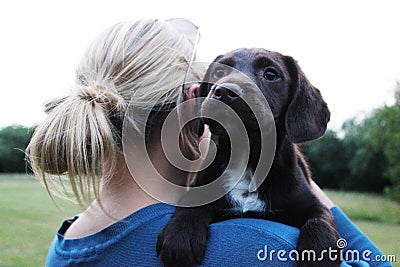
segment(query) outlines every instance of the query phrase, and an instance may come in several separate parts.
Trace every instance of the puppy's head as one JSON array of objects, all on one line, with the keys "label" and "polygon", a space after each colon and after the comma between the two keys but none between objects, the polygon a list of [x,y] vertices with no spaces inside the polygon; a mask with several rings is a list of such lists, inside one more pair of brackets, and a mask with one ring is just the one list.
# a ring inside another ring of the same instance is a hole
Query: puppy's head
[{"label": "puppy's head", "polygon": [[[289,140],[295,143],[300,143],[321,137],[325,131],[330,117],[330,113],[325,102],[322,98],[320,91],[311,84],[293,58],[263,49],[238,49],[216,58],[207,71],[204,81],[199,89],[199,96],[206,98],[202,105],[202,114],[225,117],[228,122],[233,111],[238,115],[249,132],[271,121],[257,121],[254,114],[258,113],[263,118],[272,116],[278,130],[284,132]],[[217,135],[221,130],[221,125],[212,120],[205,118],[204,123],[209,124],[212,132]],[[219,100],[231,108],[221,108],[221,105],[217,105]],[[266,106],[265,99],[268,103],[270,108]]]}]

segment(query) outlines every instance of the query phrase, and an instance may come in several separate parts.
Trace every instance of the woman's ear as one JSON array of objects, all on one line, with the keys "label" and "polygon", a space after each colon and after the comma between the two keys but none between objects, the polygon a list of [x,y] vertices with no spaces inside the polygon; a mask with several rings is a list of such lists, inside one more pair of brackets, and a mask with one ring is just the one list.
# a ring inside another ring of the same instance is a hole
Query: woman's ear
[{"label": "woman's ear", "polygon": [[197,97],[198,97],[198,92],[200,85],[201,84],[195,83],[191,85],[190,86],[188,90],[188,94],[187,95],[188,99],[193,99]]}]

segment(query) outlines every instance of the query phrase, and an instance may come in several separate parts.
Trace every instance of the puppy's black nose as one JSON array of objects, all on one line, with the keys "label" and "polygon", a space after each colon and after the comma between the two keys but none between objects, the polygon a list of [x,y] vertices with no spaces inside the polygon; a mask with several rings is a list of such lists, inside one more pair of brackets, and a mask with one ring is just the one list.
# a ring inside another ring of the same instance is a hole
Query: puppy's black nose
[{"label": "puppy's black nose", "polygon": [[215,87],[212,97],[215,99],[223,101],[231,101],[235,99],[240,97],[243,93],[243,89],[238,85],[233,83],[224,83]]}]

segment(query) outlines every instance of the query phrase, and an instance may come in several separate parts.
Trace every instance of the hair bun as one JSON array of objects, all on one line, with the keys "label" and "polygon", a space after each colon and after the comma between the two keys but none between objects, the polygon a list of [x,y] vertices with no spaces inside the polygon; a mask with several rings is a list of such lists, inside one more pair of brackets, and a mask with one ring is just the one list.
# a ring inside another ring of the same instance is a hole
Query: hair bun
[{"label": "hair bun", "polygon": [[93,83],[88,85],[82,85],[77,88],[77,96],[81,99],[85,101],[96,103],[107,106],[110,110],[120,112],[124,112],[126,107],[126,102],[124,98],[120,95],[113,84],[109,83],[105,84],[101,83]]}]

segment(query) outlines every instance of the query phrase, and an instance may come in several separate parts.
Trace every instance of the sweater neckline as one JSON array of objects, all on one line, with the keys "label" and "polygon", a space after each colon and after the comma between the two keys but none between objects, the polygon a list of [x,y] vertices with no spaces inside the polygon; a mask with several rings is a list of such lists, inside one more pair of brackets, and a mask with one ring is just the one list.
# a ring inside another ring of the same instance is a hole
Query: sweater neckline
[{"label": "sweater neckline", "polygon": [[63,254],[68,252],[68,254],[76,252],[79,250],[79,254],[91,253],[93,251],[98,250],[102,247],[108,246],[112,243],[116,242],[128,233],[144,224],[157,218],[163,216],[170,214],[172,215],[175,210],[175,207],[171,205],[163,203],[156,203],[158,204],[153,204],[136,211],[125,218],[97,232],[84,237],[69,239],[65,238],[63,235],[66,231],[79,216],[80,215],[75,216],[75,217],[64,220],[58,230],[56,238],[58,240],[57,253]]}]

